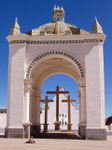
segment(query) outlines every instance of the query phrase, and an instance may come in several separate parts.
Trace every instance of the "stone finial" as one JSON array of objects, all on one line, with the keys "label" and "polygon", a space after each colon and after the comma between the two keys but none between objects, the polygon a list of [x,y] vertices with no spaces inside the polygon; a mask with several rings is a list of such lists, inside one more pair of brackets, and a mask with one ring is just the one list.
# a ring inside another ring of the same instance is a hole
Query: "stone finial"
[{"label": "stone finial", "polygon": [[98,21],[96,17],[95,16],[95,21],[92,27],[92,33],[103,33],[102,27],[101,26]]},{"label": "stone finial", "polygon": [[63,5],[62,7],[61,5],[61,10],[64,11]]},{"label": "stone finial", "polygon": [[57,10],[60,10],[60,8],[61,7],[57,6]]},{"label": "stone finial", "polygon": [[15,22],[13,26],[11,27],[9,35],[16,35],[21,34],[20,29],[20,27],[18,23],[17,18],[15,18]]},{"label": "stone finial", "polygon": [[56,6],[55,4],[53,10],[56,10]]},{"label": "stone finial", "polygon": [[59,18],[61,22],[62,20],[64,23],[65,12],[62,6],[61,5],[61,9],[58,5],[56,8],[56,5],[55,5],[52,12],[52,22],[57,22],[57,18]]}]

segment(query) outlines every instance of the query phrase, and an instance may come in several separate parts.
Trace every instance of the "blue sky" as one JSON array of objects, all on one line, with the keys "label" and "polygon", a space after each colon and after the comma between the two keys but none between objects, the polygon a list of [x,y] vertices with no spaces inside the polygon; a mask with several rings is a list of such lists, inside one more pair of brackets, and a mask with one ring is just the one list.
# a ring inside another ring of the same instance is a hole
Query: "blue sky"
[{"label": "blue sky", "polygon": [[[107,36],[104,46],[104,52],[105,80],[105,94],[106,112],[106,116],[110,116],[112,113],[112,58],[111,60],[112,54],[112,4],[112,0],[104,1],[106,0],[96,0],[92,1],[88,0],[50,0],[21,0],[17,1],[13,0],[8,1],[10,0],[5,1],[1,0],[0,3],[0,69],[1,67],[0,74],[0,103],[2,107],[6,107],[7,99],[7,89],[8,67],[8,56],[9,52],[8,43],[5,37],[9,34],[9,31],[14,22],[16,16],[17,18],[18,16],[18,21],[21,28],[21,32],[24,33],[30,30],[31,29],[36,28],[43,24],[50,22],[51,22],[51,12],[54,5],[55,4],[61,6],[62,4],[64,8],[66,13],[65,21],[69,23],[71,23],[75,25],[79,28],[81,28],[88,31],[91,31],[91,27],[94,21],[94,17],[96,16],[99,22],[102,26],[104,32]],[[76,92],[77,88],[76,84],[75,86],[71,86],[67,83],[74,83],[73,79],[69,78],[70,77],[57,75],[55,76],[47,79],[44,83],[42,87],[42,89],[45,93],[46,90],[45,85],[50,85],[46,88],[50,89],[54,89],[54,91],[57,84],[62,84],[65,86],[65,90],[67,90],[71,91],[72,96],[77,98]],[[54,84],[50,87],[51,83],[53,83]],[[60,78],[62,79],[64,80],[60,80]],[[54,82],[50,81],[54,80]],[[63,81],[63,83],[60,82]]]}]

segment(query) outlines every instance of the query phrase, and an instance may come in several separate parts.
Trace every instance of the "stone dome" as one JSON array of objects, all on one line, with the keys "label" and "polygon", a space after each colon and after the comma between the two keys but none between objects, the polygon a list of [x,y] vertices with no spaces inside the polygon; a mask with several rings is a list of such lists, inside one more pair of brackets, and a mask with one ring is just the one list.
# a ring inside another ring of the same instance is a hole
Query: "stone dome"
[{"label": "stone dome", "polygon": [[55,21],[57,22],[48,23],[41,26],[39,28],[33,29],[26,33],[26,34],[31,35],[58,35],[56,34],[61,35],[66,35],[77,34],[75,35],[80,34],[86,34],[90,33],[86,31],[78,28],[74,25],[67,23],[66,23],[62,21]]},{"label": "stone dome", "polygon": [[55,5],[52,11],[52,23],[48,23],[43,25],[36,29],[33,29],[26,33],[26,34],[31,35],[68,35],[77,34],[75,35],[80,34],[87,34],[90,33],[86,31],[78,28],[74,25],[67,23],[65,23],[65,12],[62,6],[61,9],[58,5],[58,7],[55,6],[57,5]]}]

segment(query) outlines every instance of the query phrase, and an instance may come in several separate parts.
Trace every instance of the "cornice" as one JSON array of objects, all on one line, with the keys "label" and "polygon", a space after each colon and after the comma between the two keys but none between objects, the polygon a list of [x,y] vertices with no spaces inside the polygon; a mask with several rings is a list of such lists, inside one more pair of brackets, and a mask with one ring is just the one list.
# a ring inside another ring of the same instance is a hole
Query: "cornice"
[{"label": "cornice", "polygon": [[61,35],[54,36],[48,35],[50,36],[31,36],[23,34],[19,34],[21,35],[16,35],[8,36],[7,39],[10,45],[11,44],[18,44],[22,43],[29,44],[61,44],[76,43],[84,43],[97,42],[101,42],[103,43],[105,39],[106,36],[103,34],[94,34],[78,35],[73,35],[59,36]]},{"label": "cornice", "polygon": [[9,44],[19,44],[23,43],[30,44],[62,44],[75,43],[84,43],[97,42],[103,42],[103,40],[99,39],[86,39],[84,40],[48,40],[36,41],[22,40],[14,40],[9,42]]}]

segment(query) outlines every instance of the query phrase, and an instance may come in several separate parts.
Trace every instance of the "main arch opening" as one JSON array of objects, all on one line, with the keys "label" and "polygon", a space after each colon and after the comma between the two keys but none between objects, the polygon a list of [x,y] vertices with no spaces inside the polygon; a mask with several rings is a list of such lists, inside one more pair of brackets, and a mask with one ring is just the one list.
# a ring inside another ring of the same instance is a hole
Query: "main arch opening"
[{"label": "main arch opening", "polygon": [[[30,77],[33,81],[32,85],[30,105],[30,121],[32,124],[32,128],[33,136],[39,132],[40,132],[40,128],[40,126],[42,130],[41,131],[43,131],[43,127],[40,125],[44,123],[43,122],[41,119],[40,115],[43,116],[45,116],[40,114],[40,101],[41,99],[45,99],[45,94],[42,86],[45,81],[46,84],[46,79],[50,80],[53,76],[62,75],[63,77],[66,76],[65,78],[69,77],[72,81],[72,84],[76,85],[77,82],[77,90],[74,90],[74,92],[72,92],[78,96],[76,93],[80,86],[80,79],[82,78],[82,74],[81,71],[75,62],[71,59],[70,58],[63,55],[58,55],[52,54],[54,55],[48,55],[42,58],[34,64],[33,68],[29,71],[30,73]],[[54,130],[52,118],[53,118],[55,122],[55,118],[56,118],[55,114],[58,114],[57,116],[58,116],[55,123],[58,124],[58,125],[55,125],[55,130],[59,129],[59,123],[60,121],[60,126],[61,130],[66,131],[69,118],[72,120],[76,119],[75,116],[78,116],[77,119],[78,120],[78,119],[80,115],[78,115],[79,111],[78,109],[75,109],[75,107],[74,103],[70,104],[72,111],[74,111],[76,110],[77,115],[71,115],[74,117],[68,117],[67,112],[67,102],[64,103],[64,102],[59,105],[63,105],[62,108],[66,107],[65,112],[64,114],[63,110],[61,113],[61,108],[58,108],[58,113],[57,113],[56,106],[50,103],[49,106],[54,109],[55,109],[54,113],[54,117],[50,118],[48,119],[51,120],[52,127],[49,128],[49,131],[53,131]],[[76,121],[74,121],[74,127],[73,131],[78,130],[78,121]],[[62,99],[64,99],[68,100],[68,96],[65,94]],[[49,90],[51,91],[55,89],[53,88],[50,89],[46,87],[46,91]],[[60,90],[64,91],[61,88],[61,84],[64,84],[62,83],[59,84]],[[71,95],[71,98],[76,98],[77,102],[78,100],[79,99]],[[51,82],[50,84],[52,88],[53,83]],[[43,104],[42,109],[44,109],[44,105]],[[72,85],[67,86],[70,88],[71,86]],[[52,97],[48,97],[52,99],[54,98]],[[68,90],[70,92],[68,88],[65,90]],[[48,113],[53,113],[49,111]]]},{"label": "main arch opening", "polygon": [[[53,75],[47,78],[42,85],[41,90],[43,91],[40,98],[45,99],[45,96],[48,95],[48,99],[52,99],[53,101],[48,104],[47,116],[48,130],[47,132],[55,132],[55,124],[54,124],[56,120],[56,94],[46,94],[47,91],[56,91],[56,88],[58,84],[59,86],[60,93],[62,91],[68,91],[71,93],[67,94],[59,94],[59,120],[61,124],[60,125],[60,132],[64,132],[68,131],[68,104],[67,99],[68,101],[68,94],[72,100],[75,99],[76,101],[70,103],[70,120],[72,125],[71,126],[71,131],[77,133],[78,133],[79,115],[79,107],[78,94],[77,92],[79,88],[77,84],[74,80],[74,79],[66,75],[62,74],[55,74],[57,75]],[[40,116],[41,132],[44,132],[45,114],[45,102],[40,104]],[[65,100],[65,102],[61,102],[64,100]]]}]

